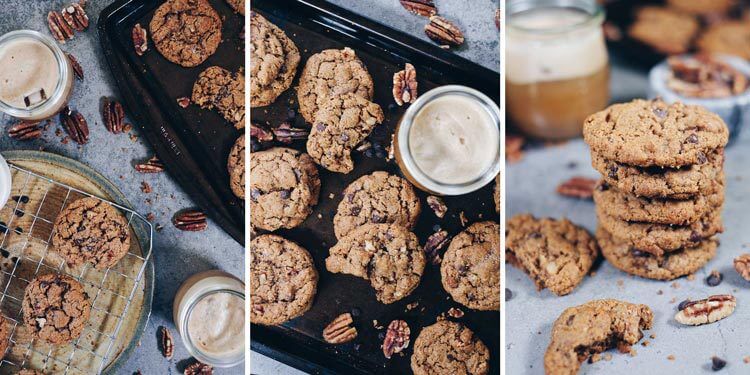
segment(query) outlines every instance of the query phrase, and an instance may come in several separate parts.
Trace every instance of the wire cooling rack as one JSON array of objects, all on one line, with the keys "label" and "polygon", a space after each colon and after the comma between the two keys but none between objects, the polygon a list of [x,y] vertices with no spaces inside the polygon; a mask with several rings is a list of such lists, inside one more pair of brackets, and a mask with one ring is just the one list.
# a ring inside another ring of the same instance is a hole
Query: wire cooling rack
[{"label": "wire cooling rack", "polygon": [[[33,368],[47,373],[82,374],[101,373],[120,352],[119,348],[128,332],[122,326],[133,319],[130,310],[139,291],[152,250],[153,226],[143,216],[125,207],[11,164],[12,186],[11,199],[0,212],[0,310],[11,326],[10,344],[0,365],[0,373],[15,372],[23,368]],[[105,270],[98,270],[87,264],[71,268],[50,246],[55,218],[68,203],[83,197],[93,197],[119,210],[127,219],[131,233],[131,246],[127,254],[114,266]],[[36,276],[49,273],[67,274],[82,283],[91,302],[91,314],[82,334],[69,344],[55,346],[33,337],[30,330],[23,325],[22,304],[24,289]],[[141,233],[148,233],[147,238],[138,238],[135,228]]]}]

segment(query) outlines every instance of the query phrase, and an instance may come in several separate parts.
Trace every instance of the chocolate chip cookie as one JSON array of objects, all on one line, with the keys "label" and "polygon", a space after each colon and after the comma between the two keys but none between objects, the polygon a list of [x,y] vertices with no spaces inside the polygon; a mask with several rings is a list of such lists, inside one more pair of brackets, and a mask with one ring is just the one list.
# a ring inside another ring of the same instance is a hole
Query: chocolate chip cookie
[{"label": "chocolate chip cookie", "polygon": [[223,68],[216,66],[212,66],[203,71],[199,76],[193,87],[192,94],[192,101],[204,109],[210,110],[215,109],[228,121],[238,129],[244,128],[245,118],[244,89],[244,74],[241,68],[237,73],[233,73]]},{"label": "chocolate chip cookie", "polygon": [[702,241],[697,247],[682,249],[666,253],[660,256],[654,255],[634,248],[626,243],[618,242],[604,229],[598,227],[596,236],[603,255],[614,267],[630,274],[646,278],[660,280],[670,280],[697,272],[715,256],[718,245],[717,241],[713,240]]},{"label": "chocolate chip cookie", "polygon": [[610,299],[588,301],[584,304],[566,309],[555,321],[552,329],[551,340],[544,357],[545,374],[577,374],[581,364],[592,355],[616,347],[626,348],[637,343],[643,336],[642,330],[651,329],[654,317],[649,306]]},{"label": "chocolate chip cookie", "polygon": [[238,138],[230,151],[228,158],[227,166],[230,178],[230,186],[233,193],[239,198],[244,199],[245,195],[245,135],[243,134]]},{"label": "chocolate chip cookie", "polygon": [[708,15],[713,14],[722,14],[727,12],[738,3],[736,0],[667,0],[666,3],[671,7],[682,12],[694,14]]},{"label": "chocolate chip cookie", "polygon": [[262,235],[253,239],[250,243],[250,274],[251,322],[258,324],[271,325],[277,325],[302,315],[312,306],[317,287],[318,275],[313,259],[308,251],[293,242],[276,235]]},{"label": "chocolate chip cookie", "polygon": [[222,20],[219,15],[211,6],[207,0],[166,0],[155,12],[149,26],[152,40],[156,48],[167,60],[185,67],[193,67],[199,65],[215,52],[221,41]]},{"label": "chocolate chip cookie", "polygon": [[594,201],[606,214],[621,220],[663,224],[686,225],[693,223],[723,204],[724,200],[724,192],[723,187],[710,195],[699,195],[689,199],[678,200],[672,199],[645,198],[619,192],[605,182],[600,182],[593,194]]},{"label": "chocolate chip cookie", "polygon": [[700,24],[694,16],[673,10],[665,7],[651,6],[646,6],[637,10],[635,20],[628,30],[628,33],[630,37],[643,43],[662,53],[669,54],[679,54],[687,52],[690,48],[693,40],[700,28]]},{"label": "chocolate chip cookie", "polygon": [[500,227],[497,223],[486,221],[473,224],[452,239],[448,248],[443,257],[440,270],[443,288],[451,295],[454,300],[472,309],[479,310],[499,310],[500,306]]},{"label": "chocolate chip cookie", "polygon": [[582,280],[588,273],[598,255],[598,247],[594,238],[584,229],[575,225],[567,219],[556,220],[548,218],[538,219],[529,214],[523,214],[512,217],[506,224],[506,261],[527,273],[539,290],[546,288],[558,296],[570,293]]},{"label": "chocolate chip cookie", "polygon": [[320,187],[320,181],[317,169],[310,156],[293,149],[276,147],[271,149],[250,154],[250,209],[251,225],[256,228],[272,231],[282,228],[294,228],[303,222],[312,211],[312,207],[317,204]]},{"label": "chocolate chip cookie", "polygon": [[27,285],[22,303],[23,321],[34,336],[55,345],[61,345],[71,342],[80,336],[88,320],[90,313],[91,303],[82,285],[74,279],[66,275],[54,274],[46,274],[35,278]]},{"label": "chocolate chip cookie", "polygon": [[296,73],[300,58],[299,50],[292,40],[280,29],[275,25],[256,12],[251,12],[250,19],[250,102],[251,108],[267,106],[275,101],[278,96],[289,88]]},{"label": "chocolate chip cookie", "polygon": [[392,175],[382,171],[361,177],[350,184],[343,192],[343,197],[338,206],[336,214],[333,219],[335,236],[340,239],[358,227],[368,223],[394,223],[404,227],[409,230],[413,229],[421,211],[421,204],[411,184],[406,180],[398,176]]},{"label": "chocolate chip cookie", "polygon": [[10,341],[12,333],[12,324],[4,317],[0,316],[0,361],[4,358],[7,350],[10,345]]},{"label": "chocolate chip cookie", "polygon": [[245,15],[245,0],[226,0],[229,5],[231,6],[234,11],[242,15]]},{"label": "chocolate chip cookie", "polygon": [[323,103],[315,116],[315,120],[306,144],[307,151],[316,162],[323,167],[333,172],[348,173],[355,169],[351,155],[351,151],[359,145],[369,135],[376,125],[380,124],[384,119],[384,115],[380,106],[354,93],[347,93],[339,96],[333,96]]},{"label": "chocolate chip cookie", "polygon": [[373,81],[362,61],[358,58],[353,50],[347,47],[342,50],[332,49],[325,50],[313,55],[309,58],[301,75],[297,92],[300,113],[308,123],[313,124],[319,108],[332,96],[338,96],[348,93],[352,93],[368,100],[372,99],[374,91]]},{"label": "chocolate chip cookie", "polygon": [[744,59],[750,59],[750,21],[729,21],[719,23],[709,27],[700,37],[697,42],[698,49],[702,52],[721,54],[726,54],[738,56]]},{"label": "chocolate chip cookie", "polygon": [[673,167],[707,163],[707,154],[725,146],[728,140],[728,128],[720,117],[700,106],[677,103],[669,105],[660,100],[644,100],[638,99],[628,103],[615,104],[585,119],[583,132],[585,140],[593,152],[609,160],[642,167],[658,166]]},{"label": "chocolate chip cookie", "polygon": [[418,286],[426,264],[426,260],[416,235],[399,225],[395,224],[366,224],[352,231],[329,250],[330,255],[326,260],[326,267],[329,272],[347,274],[367,279],[375,290],[377,298],[382,303],[389,304],[397,301],[407,296]]},{"label": "chocolate chip cookie", "polygon": [[593,167],[600,172],[607,183],[622,192],[638,196],[661,198],[686,199],[699,195],[712,194],[723,187],[724,175],[722,171],[724,159],[723,148],[708,154],[706,163],[675,168],[651,167],[643,168],[615,162],[604,158],[595,153],[591,154]]},{"label": "chocolate chip cookie", "polygon": [[415,375],[454,374],[475,375],[488,374],[490,355],[488,348],[470,329],[459,323],[443,320],[422,329],[414,344],[414,350],[411,360],[411,369]]},{"label": "chocolate chip cookie", "polygon": [[80,265],[86,262],[91,263],[96,269],[103,270],[114,266],[122,257],[126,255],[130,247],[130,230],[126,218],[114,207],[98,199],[91,197],[87,197],[76,200],[63,209],[57,217],[54,224],[54,232],[51,243],[55,251],[64,257],[68,265],[72,267]]}]

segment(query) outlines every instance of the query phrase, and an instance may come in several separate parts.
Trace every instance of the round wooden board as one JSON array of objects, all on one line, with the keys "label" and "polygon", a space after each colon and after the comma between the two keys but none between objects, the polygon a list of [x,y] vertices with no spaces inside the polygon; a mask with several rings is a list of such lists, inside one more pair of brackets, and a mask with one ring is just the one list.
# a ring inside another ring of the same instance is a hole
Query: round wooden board
[{"label": "round wooden board", "polygon": [[[138,218],[131,219],[131,247],[128,254],[107,273],[88,266],[69,267],[47,244],[55,217],[64,206],[83,195],[56,185],[44,178],[38,178],[12,168],[13,189],[10,196],[26,195],[30,199],[17,208],[26,212],[20,216],[16,214],[16,202],[11,200],[0,211],[0,220],[6,220],[10,231],[3,239],[3,248],[11,253],[0,266],[5,272],[0,279],[0,308],[5,316],[20,321],[20,304],[25,286],[35,275],[54,272],[64,272],[80,278],[94,305],[87,326],[76,345],[71,344],[55,347],[39,340],[33,340],[27,328],[18,323],[13,334],[14,345],[0,366],[0,374],[13,373],[19,370],[14,364],[28,368],[43,369],[45,373],[65,372],[67,366],[67,374],[94,374],[104,361],[104,373],[117,374],[139,341],[151,310],[154,276],[153,260],[149,258],[138,286],[133,284],[144,264],[143,254],[148,251],[151,228]],[[84,164],[62,156],[38,151],[9,151],[1,153],[11,164],[125,207],[131,207],[123,195],[111,182]],[[127,300],[132,291],[133,296],[126,312]],[[14,277],[8,276],[15,265]]]}]

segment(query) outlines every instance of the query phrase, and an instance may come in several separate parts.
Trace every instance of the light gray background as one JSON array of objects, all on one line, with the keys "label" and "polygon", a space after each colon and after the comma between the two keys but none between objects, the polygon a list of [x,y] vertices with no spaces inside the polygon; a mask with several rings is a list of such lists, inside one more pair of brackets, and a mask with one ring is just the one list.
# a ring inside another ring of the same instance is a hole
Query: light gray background
[{"label": "light gray background", "polygon": [[[653,281],[628,275],[603,262],[593,277],[586,277],[578,288],[566,296],[558,297],[545,290],[537,293],[531,280],[520,270],[507,265],[506,285],[513,292],[513,298],[507,303],[506,338],[506,368],[509,374],[544,374],[543,356],[549,342],[552,323],[565,308],[581,304],[594,299],[611,298],[646,304],[655,312],[654,328],[645,334],[650,346],[635,345],[638,354],[634,357],[612,350],[613,360],[582,365],[580,374],[630,374],[637,372],[652,374],[682,373],[687,374],[711,373],[711,356],[719,356],[728,362],[723,374],[750,374],[750,364],[743,363],[743,357],[750,355],[750,343],[747,338],[750,315],[750,285],[733,270],[732,259],[747,249],[744,244],[749,240],[745,227],[750,215],[750,189],[747,183],[750,154],[750,134],[747,129],[737,142],[726,150],[726,202],[723,215],[726,231],[720,236],[721,242],[717,256],[695,275],[695,280],[678,279],[679,288],[671,287],[672,282]],[[574,175],[582,175],[595,178],[599,175],[590,165],[589,149],[580,139],[561,146],[536,149],[526,153],[521,161],[507,166],[506,190],[507,216],[528,212],[540,217],[566,217],[594,232],[596,224],[593,201],[564,198],[555,192],[556,186]],[[713,324],[696,327],[681,326],[673,320],[677,304],[687,298],[697,299],[724,292],[737,296],[738,304],[733,316]],[[644,73],[625,68],[615,60],[611,84],[614,102],[627,101],[635,97],[645,97],[648,84]],[[704,280],[714,268],[723,273],[725,281],[716,287],[708,287]],[[676,361],[668,361],[668,355],[675,355]],[[657,336],[654,340],[647,336],[652,333]]]},{"label": "light gray background", "polygon": [[[170,222],[175,211],[195,205],[167,174],[138,174],[132,167],[133,162],[151,157],[153,150],[140,139],[134,142],[125,134],[114,135],[106,131],[101,119],[99,104],[101,96],[117,96],[117,92],[104,58],[96,28],[99,13],[112,1],[106,0],[89,0],[86,8],[91,24],[90,28],[62,46],[63,50],[76,56],[84,70],[85,78],[83,82],[77,81],[70,103],[71,107],[81,112],[88,121],[91,135],[89,143],[80,147],[72,141],[64,146],[54,132],[59,128],[56,117],[42,139],[28,142],[15,142],[7,136],[7,126],[15,122],[10,116],[0,115],[0,150],[39,149],[70,157],[90,166],[112,181],[124,194],[135,210],[143,214],[152,212],[157,216],[155,221],[165,228],[155,235],[153,256],[155,264],[156,280],[152,314],[138,347],[131,356],[122,373],[132,373],[139,369],[145,374],[181,374],[190,357],[184,348],[172,322],[172,303],[174,295],[181,282],[196,272],[218,268],[244,279],[243,247],[211,221],[207,231],[194,233],[176,230]],[[73,0],[36,1],[22,0],[3,0],[0,12],[0,34],[17,29],[32,29],[50,35],[46,25],[46,15],[50,10],[62,8]],[[169,361],[162,357],[157,345],[159,326],[166,326],[171,330],[176,341],[173,360]],[[240,374],[244,372],[242,365],[229,369],[219,369],[217,374]],[[143,194],[139,188],[142,181],[148,182],[154,190],[151,194]],[[151,199],[152,205],[146,204],[146,199]]]},{"label": "light gray background", "polygon": [[[442,0],[435,0],[439,14],[457,23],[464,33],[466,40],[464,46],[455,50],[457,54],[499,72],[500,68],[499,33],[494,22],[494,15],[498,5],[498,0],[472,0],[468,1]],[[343,7],[388,26],[419,37],[425,40],[429,40],[424,33],[423,28],[426,23],[426,18],[409,13],[400,4],[398,0],[330,0],[330,2]],[[259,375],[282,374],[301,374],[303,373],[257,353],[251,352],[251,372]]]}]

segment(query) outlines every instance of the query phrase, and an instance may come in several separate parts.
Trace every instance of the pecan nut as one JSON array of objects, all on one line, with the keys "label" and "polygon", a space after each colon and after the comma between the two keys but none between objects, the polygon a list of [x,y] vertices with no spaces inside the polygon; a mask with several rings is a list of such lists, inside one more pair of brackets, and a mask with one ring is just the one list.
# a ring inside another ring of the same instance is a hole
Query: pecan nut
[{"label": "pecan nut", "polygon": [[183,109],[188,107],[191,103],[191,99],[187,97],[181,97],[176,99],[177,103]]},{"label": "pecan nut", "polygon": [[185,375],[213,375],[213,369],[210,365],[200,362],[196,362],[186,367],[183,373]]},{"label": "pecan nut", "polygon": [[75,76],[80,82],[84,79],[84,75],[82,67],[78,61],[72,54],[66,53],[67,56],[71,64],[72,69]]},{"label": "pecan nut", "polygon": [[174,347],[174,342],[171,333],[167,327],[162,326],[160,330],[161,336],[161,343],[160,341],[162,353],[165,358],[170,359],[173,357]]},{"label": "pecan nut", "polygon": [[250,134],[252,138],[256,138],[260,142],[267,142],[272,141],[274,137],[273,133],[258,125],[251,122],[250,129]]},{"label": "pecan nut", "polygon": [[405,69],[395,73],[393,76],[393,87],[392,91],[394,99],[399,106],[401,106],[405,103],[413,103],[417,98],[417,87],[418,85],[416,77],[416,71],[412,64],[406,62]]},{"label": "pecan nut", "polygon": [[64,44],[66,40],[72,39],[74,35],[74,32],[64,19],[60,13],[56,11],[49,11],[47,18],[48,28],[55,39],[61,43]]},{"label": "pecan nut", "polygon": [[177,229],[185,231],[204,231],[207,227],[207,215],[201,211],[197,210],[189,209],[177,213],[173,219],[173,224]]},{"label": "pecan nut", "polygon": [[691,301],[685,304],[684,308],[675,315],[675,320],[681,324],[690,325],[699,325],[712,323],[727,317],[732,314],[736,306],[736,300],[734,296],[730,295],[715,295],[705,299],[695,301]]},{"label": "pecan nut", "polygon": [[8,129],[8,133],[10,137],[18,140],[28,140],[37,139],[41,137],[42,133],[42,129],[39,122],[32,122],[22,121],[17,124],[12,126]]},{"label": "pecan nut", "polygon": [[672,74],[667,78],[667,84],[669,88],[681,95],[689,97],[708,98],[719,98],[728,97],[740,94],[748,89],[749,83],[747,76],[730,65],[709,55],[700,54],[689,57],[671,57],[667,60]]},{"label": "pecan nut", "polygon": [[388,326],[386,334],[383,343],[382,348],[384,356],[389,360],[393,354],[399,353],[409,346],[410,340],[410,329],[407,323],[402,320],[393,320]]},{"label": "pecan nut", "polygon": [[452,307],[448,310],[447,315],[455,319],[459,319],[463,317],[464,316],[464,312],[460,309],[458,308]]},{"label": "pecan nut", "polygon": [[450,46],[458,46],[464,43],[464,37],[459,27],[452,22],[441,16],[430,16],[430,22],[425,26],[424,31],[428,37],[446,48]]},{"label": "pecan nut", "polygon": [[352,317],[350,313],[344,313],[335,318],[329,325],[324,328],[322,335],[325,341],[331,344],[340,344],[348,342],[357,337],[357,329],[352,325],[353,321]]},{"label": "pecan nut", "polygon": [[131,37],[133,42],[135,53],[139,56],[143,56],[148,49],[147,31],[142,27],[140,23],[134,25],[131,31]]},{"label": "pecan nut", "polygon": [[401,5],[408,11],[415,14],[422,16],[429,17],[437,14],[437,10],[433,0],[400,0]]},{"label": "pecan nut", "polygon": [[435,196],[429,195],[427,199],[428,206],[432,209],[435,215],[439,218],[443,218],[447,212],[447,207],[442,198]]},{"label": "pecan nut", "polygon": [[73,3],[66,7],[61,11],[61,15],[69,27],[79,32],[85,31],[89,25],[89,19],[86,13],[81,4],[77,3]]},{"label": "pecan nut", "polygon": [[733,264],[735,269],[740,275],[744,280],[750,281],[750,254],[742,254],[733,260]]},{"label": "pecan nut", "polygon": [[135,165],[135,171],[142,173],[158,173],[163,172],[165,168],[163,164],[157,156],[153,156],[144,163],[139,163]]},{"label": "pecan nut", "polygon": [[447,231],[443,230],[436,232],[429,236],[426,242],[423,250],[429,262],[436,265],[441,263],[441,259],[439,255],[440,250],[448,243],[449,236]]},{"label": "pecan nut", "polygon": [[307,139],[310,132],[306,129],[292,127],[289,123],[285,122],[277,127],[272,129],[272,131],[275,136],[277,140],[283,143],[291,143],[295,140]]},{"label": "pecan nut", "polygon": [[88,142],[89,130],[87,122],[81,113],[71,110],[68,106],[64,107],[59,116],[61,124],[71,138],[78,144],[85,144]]},{"label": "pecan nut", "polygon": [[[557,188],[557,192],[561,195],[571,197],[585,199],[592,198],[594,190],[597,186],[597,180],[578,176],[575,176],[559,185]],[[605,185],[600,185],[600,188],[606,188]]]},{"label": "pecan nut", "polygon": [[123,132],[124,119],[125,115],[122,105],[116,100],[105,97],[103,98],[102,115],[107,130],[114,134],[118,134]]}]

